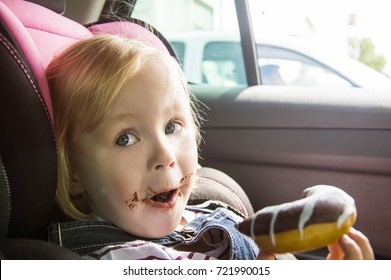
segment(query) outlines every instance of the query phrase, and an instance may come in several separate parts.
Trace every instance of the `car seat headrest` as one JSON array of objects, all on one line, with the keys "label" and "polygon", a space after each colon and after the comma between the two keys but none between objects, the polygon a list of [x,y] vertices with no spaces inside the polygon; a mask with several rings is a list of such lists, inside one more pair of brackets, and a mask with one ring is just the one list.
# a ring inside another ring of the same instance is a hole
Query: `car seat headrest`
[{"label": "car seat headrest", "polygon": [[147,24],[140,20],[130,19],[127,21],[112,21],[98,22],[91,25],[87,28],[94,34],[104,33],[109,34],[116,34],[124,36],[128,38],[136,40],[153,47],[170,55],[176,57],[174,51],[171,46],[166,40],[163,35],[150,25]]},{"label": "car seat headrest", "polygon": [[3,171],[0,196],[6,195],[2,198],[8,205],[8,211],[3,211],[0,222],[2,238],[6,236],[10,238],[30,238],[47,239],[46,228],[51,218],[53,204],[57,181],[57,159],[55,139],[52,127],[53,116],[50,96],[44,70],[45,66],[54,54],[75,40],[91,34],[86,28],[51,11],[36,4],[20,0],[1,0],[0,5],[0,64],[2,75],[0,75],[0,127],[1,131],[0,146],[1,167]]},{"label": "car seat headrest", "polygon": [[48,108],[49,114],[53,120],[53,116],[50,97],[44,69],[52,57],[63,48],[77,39],[92,35],[87,29],[81,25],[51,11],[41,6],[26,1],[2,0],[1,16],[4,23],[26,59],[37,82],[42,93],[43,98]]},{"label": "car seat headrest", "polygon": [[8,194],[10,198],[8,201],[10,208],[1,219],[2,232],[6,232],[8,237],[43,238],[46,232],[43,231],[48,222],[53,201],[56,183],[57,165],[55,142],[49,114],[37,82],[23,56],[18,49],[5,35],[5,31],[1,28],[0,39],[0,66],[2,70],[0,77],[0,127],[1,131],[0,144],[0,154],[2,161],[3,182],[1,195]]},{"label": "car seat headrest", "polygon": [[76,40],[85,37],[91,36],[91,33],[82,25],[76,22],[58,14],[44,7],[29,2],[18,0],[2,0],[23,25],[31,37],[40,55],[40,56],[45,67],[53,56],[65,47]]}]

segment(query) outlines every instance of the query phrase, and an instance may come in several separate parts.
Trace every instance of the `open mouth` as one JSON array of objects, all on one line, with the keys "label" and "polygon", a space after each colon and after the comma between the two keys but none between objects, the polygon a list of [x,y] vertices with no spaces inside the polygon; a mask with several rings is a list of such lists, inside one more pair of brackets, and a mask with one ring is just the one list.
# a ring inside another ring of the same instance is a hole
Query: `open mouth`
[{"label": "open mouth", "polygon": [[171,200],[170,199],[174,197],[177,191],[177,189],[174,190],[157,194],[152,197],[151,196],[151,200],[159,203],[166,203]]},{"label": "open mouth", "polygon": [[177,188],[166,192],[162,192],[154,195],[147,200],[154,206],[160,208],[169,208],[175,205],[178,196],[181,196],[181,190],[180,192],[181,187],[185,186],[186,185],[186,181],[190,178],[193,173],[191,173],[180,180],[180,182],[177,187]]}]

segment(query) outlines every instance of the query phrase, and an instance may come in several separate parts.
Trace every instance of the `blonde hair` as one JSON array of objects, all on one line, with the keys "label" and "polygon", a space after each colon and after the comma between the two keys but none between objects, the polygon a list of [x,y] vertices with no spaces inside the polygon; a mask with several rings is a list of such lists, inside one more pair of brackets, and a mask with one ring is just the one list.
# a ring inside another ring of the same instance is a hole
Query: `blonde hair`
[{"label": "blonde hair", "polygon": [[197,144],[201,142],[200,125],[200,120],[195,100],[187,86],[187,82],[178,64],[175,59],[141,43],[119,36],[107,35],[96,35],[90,38],[79,41],[66,49],[52,60],[46,70],[53,106],[55,120],[54,127],[57,143],[59,161],[57,190],[56,195],[56,202],[62,211],[68,216],[77,220],[89,219],[90,214],[84,193],[74,178],[70,157],[71,145],[79,133],[93,130],[97,125],[106,111],[118,95],[123,86],[142,69],[146,61],[157,56],[167,58],[179,74],[180,80],[189,99],[193,118]]}]

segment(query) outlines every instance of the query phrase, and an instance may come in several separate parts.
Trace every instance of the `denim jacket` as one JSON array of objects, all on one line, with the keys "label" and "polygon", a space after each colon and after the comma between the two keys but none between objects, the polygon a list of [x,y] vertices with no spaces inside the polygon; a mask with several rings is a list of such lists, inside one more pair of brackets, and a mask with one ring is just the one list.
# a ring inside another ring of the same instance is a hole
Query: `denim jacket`
[{"label": "denim jacket", "polygon": [[87,221],[77,221],[62,223],[52,223],[49,228],[49,241],[71,249],[81,255],[85,255],[109,245],[115,245],[136,240],[146,240],[168,247],[172,247],[180,245],[190,245],[198,241],[208,230],[217,228],[227,233],[230,241],[230,259],[255,259],[259,250],[253,240],[239,232],[235,225],[243,219],[225,207],[218,207],[212,211],[207,203],[216,203],[207,201],[206,204],[192,206],[188,206],[186,210],[195,211],[202,211],[209,214],[197,217],[181,229],[183,230],[175,231],[163,238],[153,239],[147,239],[138,237],[131,235],[114,225],[104,221],[95,220]]}]

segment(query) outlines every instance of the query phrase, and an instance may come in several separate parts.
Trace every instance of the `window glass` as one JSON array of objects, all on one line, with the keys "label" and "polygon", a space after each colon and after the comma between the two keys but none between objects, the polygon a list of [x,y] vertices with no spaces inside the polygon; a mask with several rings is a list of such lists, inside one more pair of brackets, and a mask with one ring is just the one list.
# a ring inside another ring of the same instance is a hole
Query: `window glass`
[{"label": "window glass", "polygon": [[258,62],[260,69],[262,84],[267,85],[307,86],[324,87],[351,87],[355,86],[340,74],[329,67],[301,53],[286,49],[273,46],[268,46],[257,44],[257,50],[260,55]]},{"label": "window glass", "polygon": [[221,86],[247,85],[244,65],[235,6],[234,0],[144,0],[138,1],[132,14],[132,17],[146,21],[158,29],[171,44],[175,51],[183,69],[189,81],[194,83]]},{"label": "window glass", "polygon": [[186,49],[186,46],[184,42],[180,41],[171,41],[170,43],[172,46],[177,56],[180,61],[182,69],[184,68],[185,61],[184,60],[185,53]]},{"label": "window glass", "polygon": [[211,41],[204,46],[203,53],[202,68],[203,82],[213,85],[218,85],[233,86],[246,84],[246,80],[244,63],[241,51],[241,46],[239,42],[227,42]]},{"label": "window glass", "polygon": [[[391,18],[387,13],[386,0],[363,0],[359,1],[349,0],[321,0],[317,1],[307,0],[248,0],[257,46],[259,66],[262,84],[285,86],[313,86],[342,88],[351,87],[360,87],[376,89],[391,89],[391,43],[384,30],[391,22]],[[165,36],[172,45],[190,82],[220,86],[247,85],[234,0],[144,0],[138,1],[132,16],[152,24]]]},{"label": "window glass", "polygon": [[391,25],[387,0],[321,0],[317,1],[309,0],[249,0],[250,9],[254,33],[257,43],[257,48],[261,73],[261,79],[264,84],[299,86],[360,87],[386,89],[391,89],[391,42],[387,37],[388,32],[386,28]]}]

